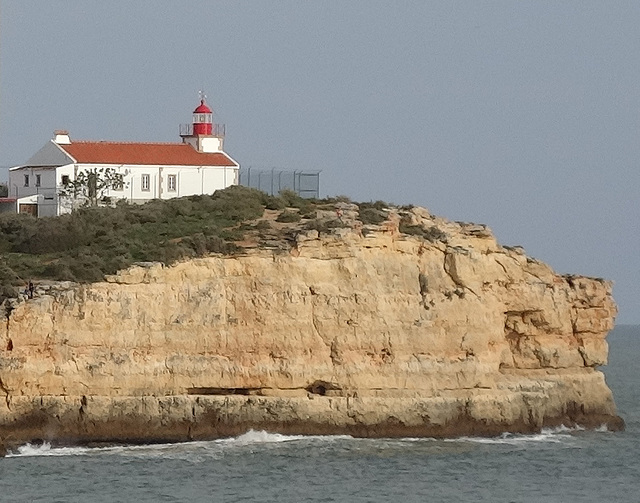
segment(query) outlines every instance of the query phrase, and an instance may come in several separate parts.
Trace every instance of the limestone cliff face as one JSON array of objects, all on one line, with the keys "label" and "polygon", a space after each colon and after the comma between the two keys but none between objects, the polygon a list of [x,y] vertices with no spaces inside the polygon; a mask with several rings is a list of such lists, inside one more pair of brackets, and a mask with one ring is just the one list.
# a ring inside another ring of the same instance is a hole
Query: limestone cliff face
[{"label": "limestone cliff face", "polygon": [[[609,282],[581,277],[562,277],[518,249],[500,247],[485,226],[459,224],[431,217],[426,210],[416,208],[406,211],[392,210],[382,226],[363,226],[344,217],[348,225],[318,237],[318,231],[299,231],[288,250],[250,249],[235,257],[212,256],[165,267],[160,264],[141,264],[93,285],[59,284],[40,289],[35,298],[17,304],[8,317],[0,341],[0,436],[9,444],[41,437],[67,442],[209,438],[239,432],[251,427],[287,432],[369,435],[428,435],[489,434],[504,431],[535,431],[546,425],[573,424],[622,426],[599,366],[607,362],[607,335],[616,313]],[[403,223],[425,231],[420,237],[399,233],[400,217]]]}]

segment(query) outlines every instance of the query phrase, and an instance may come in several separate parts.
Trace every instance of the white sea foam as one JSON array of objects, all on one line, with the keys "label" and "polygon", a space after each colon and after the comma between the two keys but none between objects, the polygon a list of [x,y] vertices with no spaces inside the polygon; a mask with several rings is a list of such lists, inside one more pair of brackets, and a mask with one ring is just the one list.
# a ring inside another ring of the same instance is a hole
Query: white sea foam
[{"label": "white sea foam", "polygon": [[319,440],[330,441],[337,440],[352,439],[353,437],[346,435],[322,436],[288,435],[274,433],[270,433],[262,430],[258,431],[254,430],[249,431],[237,437],[218,440],[219,443],[243,446],[246,445],[279,443],[297,441]]},{"label": "white sea foam", "polygon": [[156,457],[180,459],[196,455],[204,455],[208,457],[220,455],[225,450],[232,448],[264,444],[277,444],[286,442],[307,441],[334,442],[332,441],[354,439],[347,435],[322,436],[285,435],[263,431],[250,430],[240,436],[208,441],[200,441],[160,444],[126,445],[119,445],[103,447],[52,447],[48,442],[38,445],[26,444],[7,454],[7,457],[79,456],[96,454],[121,455],[137,457]]},{"label": "white sea foam", "polygon": [[25,457],[48,456],[69,456],[86,454],[90,449],[86,447],[66,447],[52,448],[50,444],[46,442],[38,445],[27,444],[19,447],[16,451],[11,452],[7,454],[7,457]]},{"label": "white sea foam", "polygon": [[[104,447],[52,447],[48,442],[38,445],[27,444],[8,454],[8,457],[64,456],[79,456],[100,454],[139,457],[156,457],[180,459],[199,459],[203,457],[216,457],[231,449],[255,445],[281,444],[293,442],[310,442],[322,444],[344,441],[373,441],[383,448],[391,442],[391,444],[407,442],[434,442],[519,445],[542,443],[566,443],[573,438],[573,433],[583,431],[581,426],[572,427],[560,426],[559,427],[544,429],[539,434],[521,434],[505,433],[496,437],[460,437],[448,439],[409,437],[393,439],[357,439],[348,435],[307,436],[303,435],[287,435],[259,430],[251,430],[239,436],[209,441],[200,441],[177,443],[133,445],[120,445]],[[594,431],[601,432],[609,432],[605,424]]]},{"label": "white sea foam", "polygon": [[247,445],[255,444],[278,443],[293,441],[305,438],[304,436],[283,435],[276,433],[270,433],[263,431],[249,430],[249,431],[237,437],[228,438],[219,440],[218,442],[224,444]]},{"label": "white sea foam", "polygon": [[454,439],[446,439],[445,442],[464,442],[484,444],[523,445],[533,443],[561,443],[571,439],[573,437],[568,433],[578,430],[560,429],[545,429],[537,434],[518,434],[504,433],[497,437],[461,437]]},{"label": "white sea foam", "polygon": [[560,443],[564,440],[558,435],[540,433],[542,434],[522,435],[516,435],[504,434],[498,437],[462,437],[445,441],[459,441],[482,444],[493,444],[520,445],[530,443],[546,442],[547,443]]},{"label": "white sea foam", "polygon": [[[68,456],[74,456],[91,455],[99,453],[116,454],[141,451],[160,451],[174,448],[182,444],[156,444],[134,445],[120,445],[101,447],[88,447],[84,446],[70,447],[52,447],[49,443],[45,442],[43,444],[37,445],[28,444],[18,447],[18,449],[7,454],[7,457]],[[196,442],[191,443],[196,445]]]},{"label": "white sea foam", "polygon": [[579,425],[576,425],[572,427],[568,427],[564,425],[560,425],[552,428],[543,428],[542,433],[550,434],[559,433],[565,433],[572,432],[585,431],[585,428]]}]

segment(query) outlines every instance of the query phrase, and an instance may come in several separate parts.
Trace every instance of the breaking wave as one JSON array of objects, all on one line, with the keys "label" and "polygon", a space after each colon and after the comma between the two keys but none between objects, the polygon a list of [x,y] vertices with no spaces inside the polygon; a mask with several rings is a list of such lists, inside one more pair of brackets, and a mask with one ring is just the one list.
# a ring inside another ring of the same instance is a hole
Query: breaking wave
[{"label": "breaking wave", "polygon": [[[505,433],[496,437],[461,437],[454,439],[446,439],[445,442],[464,442],[484,444],[522,445],[536,443],[555,443],[553,444],[566,443],[575,438],[574,434],[586,430],[582,427],[578,426],[572,427],[560,426],[558,427],[542,429],[540,433],[534,434],[525,434]],[[609,431],[605,429],[596,431]]]},{"label": "breaking wave", "polygon": [[218,440],[216,442],[224,444],[239,445],[266,444],[297,441],[320,440],[327,440],[332,441],[336,440],[353,439],[353,437],[346,435],[322,436],[286,435],[275,433],[270,433],[263,431],[249,430],[248,432],[236,437]]},{"label": "breaking wave", "polygon": [[[38,445],[26,444],[9,453],[6,457],[63,456],[116,455],[132,457],[157,457],[178,459],[201,460],[205,458],[220,457],[235,450],[261,446],[267,448],[281,444],[303,443],[309,446],[328,446],[332,444],[339,444],[343,446],[368,444],[369,448],[383,450],[394,445],[412,443],[475,444],[522,446],[529,444],[565,444],[570,447],[576,433],[584,431],[581,427],[568,428],[561,426],[556,428],[544,429],[538,434],[523,434],[505,433],[496,437],[460,437],[448,439],[420,438],[415,437],[391,439],[365,439],[344,435],[321,436],[289,435],[252,430],[238,436],[208,441],[198,441],[162,444],[120,445],[97,447],[53,447],[47,442]],[[606,425],[602,425],[596,432],[608,432]]]},{"label": "breaking wave", "polygon": [[250,430],[245,433],[236,437],[226,438],[209,441],[198,441],[162,444],[127,445],[118,445],[102,447],[52,447],[50,443],[46,442],[36,445],[28,443],[7,454],[7,457],[81,456],[99,454],[116,454],[132,456],[173,458],[177,459],[198,454],[208,457],[215,457],[230,449],[255,445],[274,444],[298,441],[323,443],[354,439],[347,435],[321,436],[287,435],[262,431]]}]

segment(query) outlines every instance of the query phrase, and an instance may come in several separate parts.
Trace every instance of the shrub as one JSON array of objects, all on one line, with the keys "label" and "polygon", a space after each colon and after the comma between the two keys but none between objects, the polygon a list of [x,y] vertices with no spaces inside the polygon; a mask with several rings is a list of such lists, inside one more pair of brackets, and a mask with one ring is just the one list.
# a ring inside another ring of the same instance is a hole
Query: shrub
[{"label": "shrub", "polygon": [[256,223],[254,228],[257,230],[267,230],[272,228],[272,226],[269,221],[265,220],[261,220]]},{"label": "shrub", "polygon": [[4,301],[5,299],[9,298],[13,298],[18,296],[18,289],[10,284],[0,283],[0,306]]},{"label": "shrub", "polygon": [[235,252],[239,249],[237,245],[228,242],[219,237],[215,236],[211,237],[207,240],[207,250],[212,253],[231,254]]},{"label": "shrub", "polygon": [[247,220],[258,218],[262,215],[264,208],[262,203],[263,193],[258,190],[236,185],[223,190],[216,191],[212,197],[214,202],[213,209],[219,215],[223,215],[237,222]]},{"label": "shrub", "polygon": [[301,216],[298,212],[294,212],[286,210],[279,215],[276,219],[277,222],[286,223],[297,222],[301,220]]},{"label": "shrub", "polygon": [[205,256],[208,250],[207,245],[208,240],[201,232],[192,236],[184,238],[182,241],[182,243],[190,248],[194,252],[196,256]]},{"label": "shrub", "polygon": [[244,234],[241,230],[237,229],[224,229],[219,232],[219,237],[227,241],[239,241],[244,239]]},{"label": "shrub", "polygon": [[280,197],[273,196],[265,194],[264,196],[263,203],[266,209],[273,210],[282,210],[287,206],[284,200]]},{"label": "shrub", "polygon": [[309,206],[303,206],[299,211],[301,218],[310,219],[315,219],[317,216],[316,206],[312,204],[307,205]]},{"label": "shrub", "polygon": [[342,228],[348,226],[338,219],[326,220],[315,219],[311,220],[304,225],[304,229],[309,230],[316,230],[320,233],[327,233],[336,228]]},{"label": "shrub", "polygon": [[373,207],[362,207],[361,205],[359,212],[359,220],[366,224],[372,224],[377,225],[385,221],[387,217],[385,213]]},{"label": "shrub", "polygon": [[285,189],[280,192],[280,198],[284,203],[286,207],[292,207],[299,208],[305,204],[305,200],[295,192],[289,189]]},{"label": "shrub", "polygon": [[393,206],[383,201],[379,200],[378,201],[372,202],[368,202],[360,203],[359,205],[360,209],[367,208],[373,208],[377,210],[383,210]]},{"label": "shrub", "polygon": [[411,235],[419,236],[431,242],[441,241],[447,243],[447,238],[446,233],[441,230],[436,226],[432,226],[427,229],[424,228],[420,225],[411,225],[401,222],[399,228],[400,232]]}]

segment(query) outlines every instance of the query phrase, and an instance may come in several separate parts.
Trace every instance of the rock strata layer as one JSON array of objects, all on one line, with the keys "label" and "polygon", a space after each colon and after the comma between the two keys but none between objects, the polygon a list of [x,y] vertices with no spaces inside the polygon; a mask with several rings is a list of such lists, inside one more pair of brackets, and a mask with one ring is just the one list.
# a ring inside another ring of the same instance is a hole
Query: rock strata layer
[{"label": "rock strata layer", "polygon": [[[623,427],[603,375],[596,367],[607,363],[607,335],[616,313],[609,283],[598,279],[558,276],[548,266],[526,256],[521,248],[500,247],[487,227],[450,222],[432,217],[425,209],[388,210],[388,220],[379,226],[364,226],[344,216],[345,226],[319,236],[317,231],[299,231],[288,249],[249,248],[234,257],[214,256],[166,266],[142,263],[96,284],[59,283],[39,286],[37,295],[8,309],[0,346],[0,443],[10,446],[38,439],[64,443],[176,441],[235,435],[251,428],[286,433],[316,434],[345,433],[360,436],[448,436],[538,431],[548,425]],[[400,222],[416,236],[399,232]]]}]

